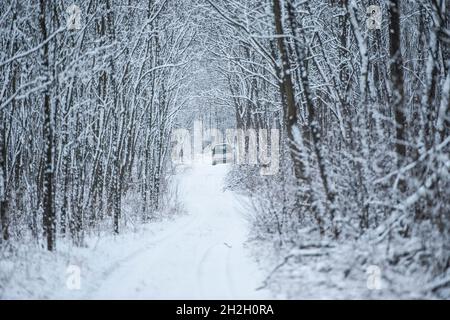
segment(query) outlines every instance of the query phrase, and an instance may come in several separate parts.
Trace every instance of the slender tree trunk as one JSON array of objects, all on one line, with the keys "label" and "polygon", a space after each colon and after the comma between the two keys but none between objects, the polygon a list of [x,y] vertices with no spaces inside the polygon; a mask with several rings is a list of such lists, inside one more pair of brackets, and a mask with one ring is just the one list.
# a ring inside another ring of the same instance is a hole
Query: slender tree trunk
[{"label": "slender tree trunk", "polygon": [[390,55],[390,66],[392,89],[392,104],[396,125],[396,138],[395,147],[397,155],[397,161],[398,167],[402,166],[406,153],[405,139],[406,125],[406,117],[404,107],[404,84],[403,61],[401,50],[400,12],[401,1],[389,1],[389,13],[390,17],[389,24],[390,35],[389,40],[390,45],[389,49]]},{"label": "slender tree trunk", "polygon": [[6,188],[6,167],[5,169],[6,161],[6,157],[5,134],[6,128],[4,120],[4,116],[2,111],[0,111],[0,215],[2,238],[4,240],[8,240],[9,238],[8,226],[9,224],[7,212],[8,203],[7,199]]},{"label": "slender tree trunk", "polygon": [[[334,192],[330,187],[329,178],[325,166],[325,159],[322,153],[321,149],[323,145],[323,141],[321,141],[321,137],[318,118],[316,114],[315,106],[313,104],[313,99],[308,76],[308,72],[306,62],[306,58],[308,51],[306,47],[306,39],[300,26],[298,26],[294,15],[294,8],[291,0],[287,0],[287,12],[290,25],[294,38],[294,47],[300,69],[300,82],[304,92],[305,104],[308,115],[308,125],[312,144],[312,148],[317,160],[320,177],[325,194],[326,202],[330,215],[330,221],[333,223],[336,212],[336,207],[335,200],[336,196]],[[302,48],[299,47],[298,40],[302,40],[304,44]],[[339,231],[334,228],[334,233],[337,238]]]},{"label": "slender tree trunk", "polygon": [[[44,144],[44,151],[45,159],[44,163],[43,184],[43,219],[44,235],[47,241],[47,248],[49,251],[53,251],[55,247],[55,215],[53,205],[53,173],[52,160],[53,136],[51,118],[51,105],[49,88],[46,88],[44,94],[43,108],[44,116],[43,130]],[[42,41],[47,40],[46,11],[46,0],[40,0],[40,9],[39,20],[42,37]],[[45,43],[42,48],[42,61],[43,69],[47,77],[50,77],[49,62],[49,52],[48,43]]]},{"label": "slender tree trunk", "polygon": [[280,91],[281,91],[284,104],[284,114],[287,131],[287,135],[290,143],[290,149],[291,157],[294,163],[294,172],[297,179],[306,180],[305,168],[305,164],[302,162],[301,155],[302,150],[299,149],[299,139],[302,139],[302,133],[298,124],[297,111],[295,101],[295,92],[292,80],[290,63],[286,46],[284,39],[284,33],[282,21],[281,6],[280,0],[273,0],[273,4],[275,31],[277,36],[277,44],[282,66],[279,71],[281,76]]}]

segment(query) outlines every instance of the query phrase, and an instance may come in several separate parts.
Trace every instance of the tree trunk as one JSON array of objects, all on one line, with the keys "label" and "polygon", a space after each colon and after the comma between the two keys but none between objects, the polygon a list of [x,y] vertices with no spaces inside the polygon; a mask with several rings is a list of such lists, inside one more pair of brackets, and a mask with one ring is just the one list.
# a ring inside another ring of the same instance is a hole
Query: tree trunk
[{"label": "tree trunk", "polygon": [[8,206],[6,190],[6,172],[7,172],[5,167],[6,163],[6,157],[5,134],[6,129],[5,127],[4,116],[2,111],[0,111],[0,217],[1,225],[2,239],[6,241],[9,237],[8,227],[9,223],[7,213],[7,206]]},{"label": "tree trunk", "polygon": [[390,66],[392,89],[392,96],[391,100],[396,124],[395,145],[397,156],[397,164],[399,168],[402,166],[404,159],[406,155],[405,136],[406,117],[404,107],[404,85],[403,62],[401,50],[400,18],[400,1],[389,1],[389,13],[390,17],[389,24],[390,35],[389,39],[390,45]]},{"label": "tree trunk", "polygon": [[[50,93],[48,88],[46,88],[44,94],[43,110],[44,116],[43,130],[45,159],[44,163],[43,184],[43,219],[44,235],[47,241],[47,249],[52,252],[55,248],[55,215],[53,207],[53,174],[52,159],[53,137],[51,118],[51,108]],[[47,40],[46,13],[46,0],[40,0],[40,11],[39,20],[42,37],[42,41]],[[49,53],[48,43],[45,43],[42,48],[42,61],[43,69],[47,77],[49,76],[49,60],[48,51]]]},{"label": "tree trunk", "polygon": [[279,71],[281,79],[280,89],[284,106],[284,111],[285,123],[290,146],[290,151],[291,157],[294,163],[294,172],[297,179],[306,180],[305,165],[302,161],[301,156],[300,143],[299,139],[302,139],[300,127],[298,123],[297,111],[295,103],[295,92],[292,80],[290,63],[286,46],[284,39],[284,32],[282,22],[281,7],[280,0],[273,0],[273,4],[275,31],[277,36],[277,43],[282,65]]}]

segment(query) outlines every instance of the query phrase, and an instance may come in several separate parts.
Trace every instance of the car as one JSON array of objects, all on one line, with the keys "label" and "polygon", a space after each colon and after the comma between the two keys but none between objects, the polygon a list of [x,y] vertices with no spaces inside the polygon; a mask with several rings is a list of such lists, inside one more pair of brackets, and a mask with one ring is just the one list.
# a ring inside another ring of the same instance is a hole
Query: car
[{"label": "car", "polygon": [[217,144],[212,147],[212,165],[215,165],[219,163],[230,163],[234,161],[234,151],[232,146],[228,144],[224,143],[222,144]]}]

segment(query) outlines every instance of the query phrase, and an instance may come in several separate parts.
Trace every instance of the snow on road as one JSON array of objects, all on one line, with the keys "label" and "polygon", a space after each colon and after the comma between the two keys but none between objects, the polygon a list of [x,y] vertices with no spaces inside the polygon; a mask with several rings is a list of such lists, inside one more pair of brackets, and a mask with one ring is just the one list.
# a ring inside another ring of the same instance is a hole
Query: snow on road
[{"label": "snow on road", "polygon": [[262,275],[244,247],[248,228],[246,221],[242,215],[234,194],[230,191],[223,191],[223,179],[228,169],[227,165],[212,166],[207,163],[195,163],[192,167],[188,167],[179,177],[179,187],[181,199],[188,215],[171,222],[161,233],[142,236],[150,238],[142,240],[149,244],[144,248],[116,266],[107,274],[96,290],[91,293],[88,298],[111,299],[259,299],[268,298],[268,292],[255,290],[261,285]]}]

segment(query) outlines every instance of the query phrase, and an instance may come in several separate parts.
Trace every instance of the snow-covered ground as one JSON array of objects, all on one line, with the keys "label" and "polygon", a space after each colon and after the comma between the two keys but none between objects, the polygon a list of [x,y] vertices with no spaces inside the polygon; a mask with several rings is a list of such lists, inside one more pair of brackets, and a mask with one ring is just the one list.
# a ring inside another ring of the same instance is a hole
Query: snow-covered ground
[{"label": "snow-covered ground", "polygon": [[[168,221],[149,223],[135,233],[125,234],[115,237],[88,240],[88,248],[73,248],[66,250],[59,248],[56,254],[26,249],[22,260],[10,261],[3,261],[0,266],[2,273],[0,298],[58,298],[107,299],[250,299],[269,298],[268,291],[256,290],[262,284],[263,276],[245,246],[248,230],[247,222],[243,216],[236,197],[232,192],[223,190],[223,179],[228,169],[227,165],[212,166],[206,162],[199,162],[181,169],[178,177],[179,191],[185,214]],[[81,285],[79,291],[67,288],[68,277],[73,276],[67,265],[80,265]],[[30,264],[30,254],[36,254],[34,262]]]},{"label": "snow-covered ground", "polygon": [[206,163],[197,163],[191,168],[187,168],[180,182],[180,189],[184,206],[188,213],[188,217],[172,222],[162,233],[155,236],[151,235],[145,240],[150,244],[137,255],[125,261],[105,279],[99,289],[90,294],[88,298],[141,298],[164,299],[195,299],[264,298],[263,293],[255,290],[260,284],[261,279],[257,270],[244,247],[247,233],[246,221],[239,212],[234,196],[231,192],[222,190],[223,178],[227,170],[225,165],[212,166]]}]

